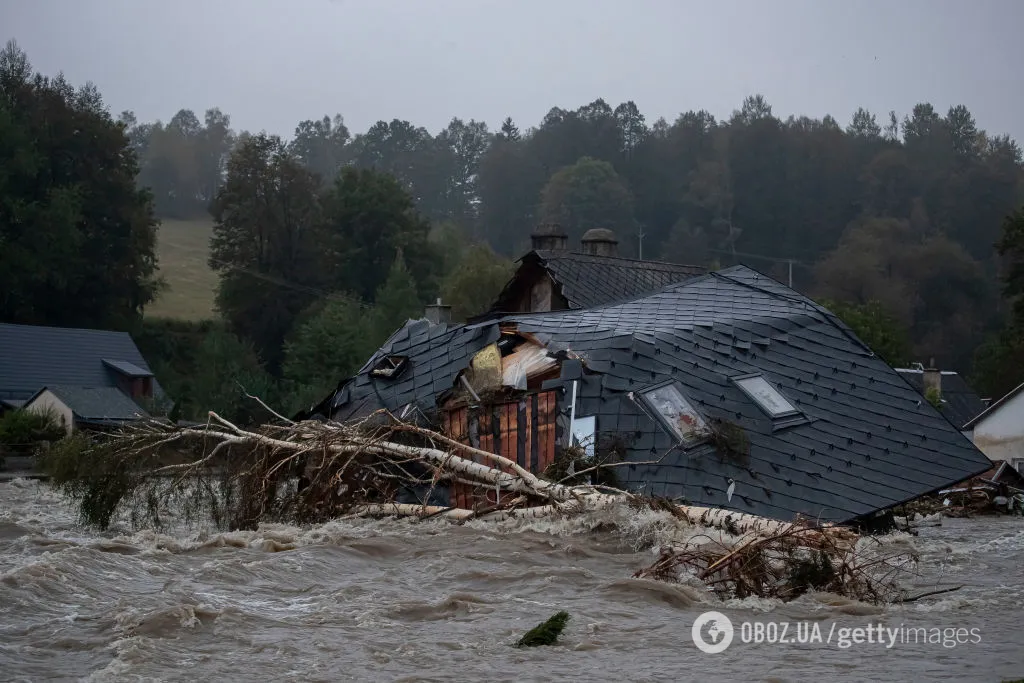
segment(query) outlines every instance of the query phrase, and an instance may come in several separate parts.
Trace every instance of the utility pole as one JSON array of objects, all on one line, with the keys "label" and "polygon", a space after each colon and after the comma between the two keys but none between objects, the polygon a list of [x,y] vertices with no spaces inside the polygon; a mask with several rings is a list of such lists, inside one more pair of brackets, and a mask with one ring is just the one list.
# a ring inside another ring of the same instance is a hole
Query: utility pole
[{"label": "utility pole", "polygon": [[638,230],[638,256],[639,260],[643,260],[643,252],[642,250],[643,240],[645,236],[642,226]]},{"label": "utility pole", "polygon": [[788,285],[791,290],[793,287],[793,260],[788,258]]}]

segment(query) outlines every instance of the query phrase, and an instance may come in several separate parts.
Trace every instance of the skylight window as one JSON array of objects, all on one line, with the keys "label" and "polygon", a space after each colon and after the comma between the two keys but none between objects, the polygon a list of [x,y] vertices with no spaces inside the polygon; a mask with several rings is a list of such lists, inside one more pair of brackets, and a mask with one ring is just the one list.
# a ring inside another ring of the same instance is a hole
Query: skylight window
[{"label": "skylight window", "polygon": [[643,398],[659,416],[672,433],[676,435],[684,445],[692,445],[702,440],[707,435],[708,430],[706,422],[683,395],[678,383],[671,383],[642,392]]},{"label": "skylight window", "polygon": [[756,375],[733,380],[748,396],[756,402],[763,411],[773,418],[780,418],[798,414],[798,409],[761,375]]},{"label": "skylight window", "polygon": [[405,370],[408,365],[408,359],[406,356],[394,355],[389,355],[380,359],[374,366],[370,372],[371,376],[389,379],[394,379],[400,375]]}]

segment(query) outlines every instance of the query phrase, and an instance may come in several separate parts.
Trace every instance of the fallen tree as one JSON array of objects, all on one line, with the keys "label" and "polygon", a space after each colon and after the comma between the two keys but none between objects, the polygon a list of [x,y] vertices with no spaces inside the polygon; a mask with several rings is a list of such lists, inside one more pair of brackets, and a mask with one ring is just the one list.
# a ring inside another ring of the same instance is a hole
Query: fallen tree
[{"label": "fallen tree", "polygon": [[[667,580],[689,571],[722,594],[794,596],[804,589],[819,588],[864,599],[880,600],[889,594],[889,563],[858,563],[857,534],[850,529],[808,521],[782,522],[725,510],[657,501],[606,486],[586,483],[567,485],[541,478],[500,455],[477,449],[429,429],[402,422],[383,410],[355,423],[285,421],[251,430],[240,428],[211,411],[206,425],[179,427],[157,421],[128,427],[95,442],[71,444],[51,450],[47,464],[53,483],[78,502],[84,522],[106,527],[120,509],[127,507],[135,524],[161,525],[161,512],[172,507],[183,510],[187,520],[202,516],[231,529],[254,528],[263,522],[315,523],[346,516],[441,518],[463,523],[586,514],[619,504],[668,512],[680,526],[712,528],[720,533],[689,542],[682,548],[665,548],[657,564],[637,575]],[[452,484],[469,485],[486,493],[472,509],[447,506],[441,488]],[[798,572],[809,561],[818,562],[819,572]],[[875,569],[886,569],[882,580],[869,579]]]}]

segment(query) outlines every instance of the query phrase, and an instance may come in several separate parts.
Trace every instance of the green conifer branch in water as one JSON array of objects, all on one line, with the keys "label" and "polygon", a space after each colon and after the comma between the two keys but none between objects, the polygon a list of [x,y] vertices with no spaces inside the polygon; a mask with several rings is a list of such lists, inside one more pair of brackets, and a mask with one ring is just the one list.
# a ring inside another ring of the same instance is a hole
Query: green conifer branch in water
[{"label": "green conifer branch in water", "polygon": [[564,610],[559,612],[526,633],[516,644],[517,648],[555,645],[571,616]]}]

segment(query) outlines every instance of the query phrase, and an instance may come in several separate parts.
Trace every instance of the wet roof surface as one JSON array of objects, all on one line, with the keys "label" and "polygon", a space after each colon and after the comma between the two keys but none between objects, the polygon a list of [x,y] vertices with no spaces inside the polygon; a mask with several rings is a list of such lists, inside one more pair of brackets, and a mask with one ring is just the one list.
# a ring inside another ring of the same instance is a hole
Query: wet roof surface
[{"label": "wet roof surface", "polygon": [[[140,372],[153,374],[129,334],[122,332],[74,328],[0,324],[0,399],[27,399],[47,384],[94,387],[116,385],[116,376],[109,366],[110,361],[123,362]],[[162,391],[159,386],[154,386],[154,394],[161,395]]]},{"label": "wet roof surface", "polygon": [[[840,522],[906,501],[982,472],[991,466],[983,454],[894,370],[870,352],[835,316],[792,290],[741,265],[691,279],[636,300],[584,310],[506,315],[464,326],[431,325],[426,320],[410,321],[377,353],[409,356],[409,368],[394,380],[371,379],[368,373],[378,354],[333,397],[334,419],[346,420],[385,406],[394,411],[412,402],[429,411],[439,393],[451,388],[474,353],[500,337],[499,322],[516,322],[520,331],[532,332],[553,351],[569,348],[584,357],[587,373],[580,379],[577,416],[596,415],[598,433],[628,439],[630,462],[659,461],[615,469],[625,486],[645,493],[781,519],[802,515]],[[637,395],[667,381],[675,381],[687,400],[708,420],[724,419],[743,429],[750,441],[749,458],[723,456],[707,441],[686,450]],[[799,417],[773,420],[733,379],[759,373],[799,410]],[[567,392],[559,403],[564,414],[570,410]],[[737,484],[731,500],[725,494],[731,482]]]},{"label": "wet roof surface", "polygon": [[147,413],[130,398],[118,389],[111,387],[80,387],[55,385],[45,387],[62,401],[78,418],[85,420],[129,420],[147,417]]}]

